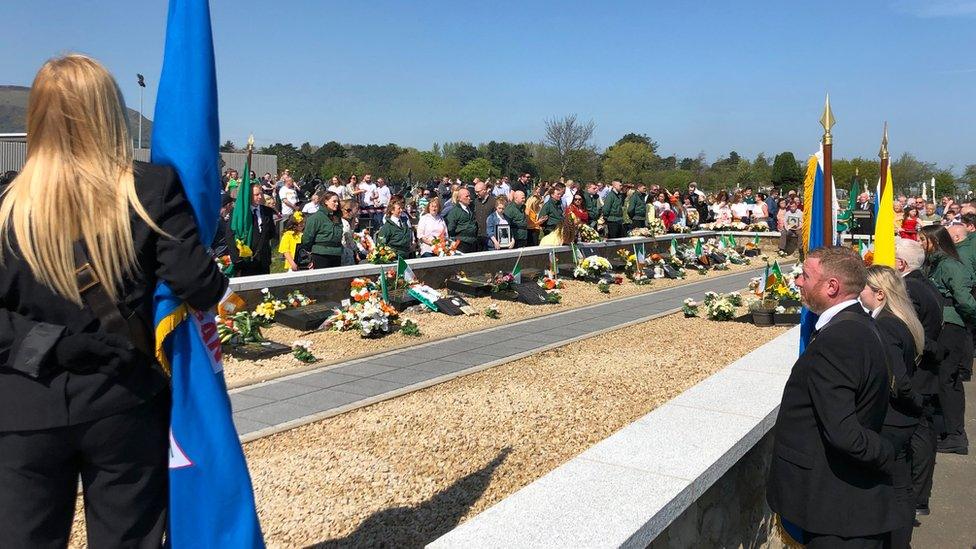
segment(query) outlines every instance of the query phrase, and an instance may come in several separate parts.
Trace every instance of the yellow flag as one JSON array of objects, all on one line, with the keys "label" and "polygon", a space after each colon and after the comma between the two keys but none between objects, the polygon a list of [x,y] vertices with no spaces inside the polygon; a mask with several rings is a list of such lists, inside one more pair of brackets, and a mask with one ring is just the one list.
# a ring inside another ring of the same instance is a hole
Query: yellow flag
[{"label": "yellow flag", "polygon": [[886,176],[886,183],[879,199],[874,239],[874,245],[873,264],[895,267],[895,249],[893,195],[893,183],[889,164]]}]

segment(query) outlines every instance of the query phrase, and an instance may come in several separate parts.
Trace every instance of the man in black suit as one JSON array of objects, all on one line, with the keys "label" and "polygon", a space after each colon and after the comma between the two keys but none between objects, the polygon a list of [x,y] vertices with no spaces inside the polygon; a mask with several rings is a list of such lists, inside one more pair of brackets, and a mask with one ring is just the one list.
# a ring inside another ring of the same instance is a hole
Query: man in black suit
[{"label": "man in black suit", "polygon": [[790,523],[803,531],[802,541],[808,547],[887,547],[891,531],[900,525],[890,473],[894,458],[894,447],[880,435],[889,401],[889,370],[885,347],[873,321],[856,299],[866,284],[866,269],[860,257],[847,247],[822,247],[811,252],[803,263],[803,274],[796,280],[805,305],[819,317],[809,344],[794,365],[786,385],[775,428],[774,448],[767,488],[769,507]]},{"label": "man in black suit", "polygon": [[248,260],[242,260],[235,264],[235,272],[240,276],[262,275],[270,273],[272,250],[272,242],[277,239],[277,230],[274,219],[275,211],[264,204],[264,196],[260,186],[255,184],[251,186],[252,200],[251,211],[253,224],[252,257]]},{"label": "man in black suit", "polygon": [[943,357],[943,352],[938,343],[943,323],[943,298],[934,285],[920,270],[924,262],[925,254],[921,244],[913,240],[897,239],[895,268],[902,274],[908,293],[925,333],[925,348],[912,379],[914,388],[923,398],[923,412],[918,426],[913,434],[911,446],[912,487],[917,514],[928,515],[930,511],[928,503],[931,492],[938,438],[933,421],[938,400],[939,386],[939,365]]}]

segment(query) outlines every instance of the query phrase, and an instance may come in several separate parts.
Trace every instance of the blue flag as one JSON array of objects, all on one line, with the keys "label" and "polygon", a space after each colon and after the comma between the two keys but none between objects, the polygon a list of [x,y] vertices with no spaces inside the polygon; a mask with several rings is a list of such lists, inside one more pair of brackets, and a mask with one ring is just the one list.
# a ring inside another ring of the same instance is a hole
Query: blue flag
[{"label": "blue flag", "polygon": [[[824,174],[821,162],[821,152],[812,157],[808,165],[808,171],[805,179],[804,198],[809,207],[804,211],[804,219],[805,223],[803,249],[807,252],[822,246],[832,244],[823,242],[824,208],[831,207],[823,201]],[[804,352],[819,316],[804,306],[801,310],[800,333],[800,354]]]},{"label": "blue flag", "polygon": [[[171,547],[222,547],[251,548],[263,546],[249,474],[234,424],[222,371],[220,345],[212,312],[192,311],[162,282],[155,291],[154,302],[157,359],[172,372],[172,406],[170,436],[169,543]],[[219,133],[216,79],[208,0],[170,0],[163,66],[158,91],[152,140],[152,163],[174,167],[179,175],[186,195],[193,208],[202,244],[209,244],[215,234],[220,203],[219,186]]]}]

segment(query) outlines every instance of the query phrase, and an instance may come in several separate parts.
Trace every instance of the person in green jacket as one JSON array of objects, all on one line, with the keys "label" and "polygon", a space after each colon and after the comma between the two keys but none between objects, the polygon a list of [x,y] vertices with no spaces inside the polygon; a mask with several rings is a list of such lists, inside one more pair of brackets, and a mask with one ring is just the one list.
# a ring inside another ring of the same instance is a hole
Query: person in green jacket
[{"label": "person in green jacket", "polygon": [[589,183],[586,187],[584,194],[583,192],[584,206],[587,210],[588,218],[588,225],[595,229],[598,225],[598,221],[600,216],[601,210],[600,198],[598,192],[598,186],[594,183]]},{"label": "person in green jacket", "polygon": [[565,187],[561,184],[555,184],[550,192],[549,200],[545,202],[539,213],[539,220],[543,225],[545,235],[550,233],[562,225],[563,217],[562,197],[565,191]]},{"label": "person in green jacket", "polygon": [[938,452],[968,454],[968,438],[964,428],[965,398],[963,387],[964,375],[973,360],[972,355],[971,336],[967,328],[976,325],[976,300],[971,293],[974,283],[972,270],[962,263],[957,250],[946,228],[940,225],[931,225],[922,228],[919,234],[920,242],[926,250],[926,269],[928,276],[945,300],[943,311],[944,326],[938,342],[945,354],[939,365],[939,400],[945,423],[942,440],[938,444]]},{"label": "person in green jacket", "polygon": [[526,197],[524,192],[516,190],[512,192],[513,200],[506,205],[504,212],[505,217],[509,220],[515,243],[515,248],[520,248],[525,247],[528,237],[527,224],[527,220],[524,209]]},{"label": "person in green jacket", "polygon": [[647,212],[647,202],[646,185],[643,183],[639,183],[636,190],[630,198],[628,212],[632,228],[642,228],[646,226]]},{"label": "person in green jacket", "polygon": [[969,229],[974,225],[965,223],[968,216],[969,220],[976,224],[976,214],[966,214],[962,217],[963,225],[954,225],[946,227],[956,247],[958,253],[963,264],[970,268],[976,280],[976,234]]},{"label": "person in green jacket", "polygon": [[393,249],[399,257],[406,259],[412,257],[413,231],[401,217],[404,204],[403,200],[398,197],[391,200],[386,209],[382,225],[377,234],[377,245],[381,242]]},{"label": "person in green jacket", "polygon": [[339,209],[339,196],[333,192],[326,192],[321,201],[321,207],[318,211],[307,218],[301,241],[302,245],[311,251],[313,269],[341,266],[343,227],[342,220]]},{"label": "person in green jacket", "polygon": [[467,188],[461,188],[457,195],[458,199],[457,203],[447,214],[445,220],[449,234],[452,238],[461,241],[457,249],[463,253],[471,253],[477,251],[479,238],[477,221],[471,207],[471,195]]},{"label": "person in green jacket", "polygon": [[619,238],[623,236],[623,209],[624,197],[622,189],[622,183],[619,179],[612,182],[612,190],[606,194],[602,210],[602,214],[606,222],[607,228],[607,238]]}]

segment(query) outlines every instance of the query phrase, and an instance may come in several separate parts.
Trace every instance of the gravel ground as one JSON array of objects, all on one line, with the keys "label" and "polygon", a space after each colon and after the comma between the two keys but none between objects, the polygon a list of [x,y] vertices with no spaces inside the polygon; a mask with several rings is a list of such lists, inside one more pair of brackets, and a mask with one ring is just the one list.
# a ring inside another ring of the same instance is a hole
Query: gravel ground
[{"label": "gravel ground", "polygon": [[[355,332],[343,332],[325,331],[304,333],[279,325],[272,325],[262,331],[268,339],[287,345],[298,339],[310,340],[313,344],[313,354],[320,359],[311,369],[356,358],[483,329],[511,322],[567,310],[622,297],[654,291],[716,277],[724,274],[757,268],[763,265],[755,259],[751,265],[732,265],[728,271],[710,271],[705,277],[690,271],[685,279],[660,279],[641,287],[627,280],[621,285],[612,285],[610,294],[601,294],[593,283],[564,279],[563,301],[558,304],[533,306],[484,298],[467,298],[477,311],[482,311],[492,302],[497,303],[501,316],[495,321],[482,315],[467,317],[451,317],[437,313],[405,313],[407,317],[416,320],[423,334],[419,337],[408,337],[396,332],[379,339],[365,340]],[[228,356],[224,357],[225,378],[229,387],[233,388],[264,381],[299,371],[310,369],[309,365],[301,363],[289,355],[264,360],[248,361]]]},{"label": "gravel ground", "polygon": [[680,313],[579,342],[245,445],[268,546],[293,547],[314,544],[323,547],[362,546],[419,547],[534,480],[763,343],[783,333],[787,328],[758,328],[745,324],[727,322],[718,329],[713,321],[682,318]]}]

